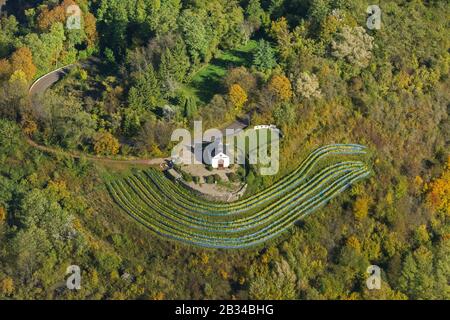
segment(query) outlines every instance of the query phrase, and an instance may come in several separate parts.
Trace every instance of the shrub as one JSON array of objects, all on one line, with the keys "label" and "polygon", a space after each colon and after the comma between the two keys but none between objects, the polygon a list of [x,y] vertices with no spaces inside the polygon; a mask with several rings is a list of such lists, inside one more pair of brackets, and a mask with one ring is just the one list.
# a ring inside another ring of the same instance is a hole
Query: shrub
[{"label": "shrub", "polygon": [[187,182],[188,182],[188,183],[193,181],[193,176],[189,173],[183,171],[182,174],[183,179]]},{"label": "shrub", "polygon": [[204,178],[206,183],[209,184],[214,184],[215,180],[214,181],[214,176],[207,176]]},{"label": "shrub", "polygon": [[229,181],[235,183],[233,182],[238,182],[240,181],[240,177],[235,173],[232,172],[232,173],[227,174]]},{"label": "shrub", "polygon": [[27,136],[31,136],[37,131],[38,127],[35,121],[29,119],[25,119],[22,121],[22,125],[23,131]]},{"label": "shrub", "polygon": [[2,279],[0,283],[0,290],[3,295],[11,295],[14,291],[14,280],[11,278],[9,277],[5,277],[7,278]]},{"label": "shrub", "polygon": [[246,171],[244,167],[242,166],[240,166],[237,171],[237,174],[240,178],[242,182],[245,179],[246,175]]}]

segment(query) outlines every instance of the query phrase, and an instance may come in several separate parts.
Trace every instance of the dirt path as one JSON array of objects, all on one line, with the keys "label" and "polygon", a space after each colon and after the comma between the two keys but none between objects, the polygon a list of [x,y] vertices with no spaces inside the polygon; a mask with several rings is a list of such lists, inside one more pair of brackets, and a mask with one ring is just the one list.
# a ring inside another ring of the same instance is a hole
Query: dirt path
[{"label": "dirt path", "polygon": [[142,159],[116,159],[105,157],[99,157],[91,155],[73,152],[65,151],[50,147],[40,145],[28,138],[27,143],[33,147],[43,152],[47,153],[79,159],[83,158],[91,161],[108,164],[118,164],[141,165],[160,165],[165,163],[171,159],[169,158],[164,158]]}]

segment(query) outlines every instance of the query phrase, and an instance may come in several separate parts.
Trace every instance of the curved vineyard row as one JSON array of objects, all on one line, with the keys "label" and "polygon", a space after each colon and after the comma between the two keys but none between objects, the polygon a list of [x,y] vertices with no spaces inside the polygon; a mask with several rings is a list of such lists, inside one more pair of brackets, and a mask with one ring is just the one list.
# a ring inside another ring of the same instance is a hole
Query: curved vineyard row
[{"label": "curved vineyard row", "polygon": [[331,145],[319,149],[310,154],[296,170],[269,188],[251,197],[232,203],[209,202],[194,196],[185,188],[166,179],[162,173],[153,170],[137,173],[129,177],[108,183],[108,188],[116,203],[125,211],[135,219],[160,235],[191,244],[214,248],[243,248],[259,244],[269,240],[289,229],[295,222],[318,209],[340,194],[353,184],[369,176],[370,172],[364,162],[357,160],[339,161],[344,156],[360,156],[366,153],[365,147],[357,145]]}]

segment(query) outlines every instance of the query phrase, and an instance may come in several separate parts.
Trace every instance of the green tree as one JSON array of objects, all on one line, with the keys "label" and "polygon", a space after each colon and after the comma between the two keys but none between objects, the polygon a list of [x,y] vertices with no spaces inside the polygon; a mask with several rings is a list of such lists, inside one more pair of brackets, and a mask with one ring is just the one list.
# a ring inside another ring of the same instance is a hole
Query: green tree
[{"label": "green tree", "polygon": [[51,193],[50,189],[42,190],[38,189],[33,190],[25,196],[21,204],[20,211],[15,216],[17,222],[22,228],[29,229],[33,227],[37,227],[45,231],[46,235],[51,239],[58,241],[65,241],[70,235],[72,231],[72,224],[73,216],[59,204],[56,197]]},{"label": "green tree", "polygon": [[286,300],[295,299],[296,294],[295,291],[297,278],[286,260],[282,259],[281,262],[276,262],[272,268],[263,268],[263,271],[254,271],[255,273],[254,278],[250,284],[249,294],[252,299],[259,300]]},{"label": "green tree", "polygon": [[24,43],[32,52],[34,64],[36,65],[39,74],[50,71],[51,70],[58,66],[58,62],[60,62],[60,56],[64,47],[65,36],[64,27],[61,23],[56,23],[51,26],[50,32],[39,35],[32,33],[25,36]]},{"label": "green tree", "polygon": [[265,20],[265,13],[261,6],[261,0],[250,0],[245,10],[246,16],[248,20],[252,25],[255,30],[258,30],[261,26]]},{"label": "green tree", "polygon": [[120,59],[124,56],[127,43],[127,29],[129,22],[129,12],[134,12],[135,10],[134,3],[132,1],[112,0],[102,0],[99,5],[97,12],[97,16],[99,24],[99,32],[101,35],[100,41],[103,48],[107,47],[111,49],[115,56]]},{"label": "green tree", "polygon": [[189,95],[187,96],[183,96],[181,99],[181,105],[183,108],[183,112],[184,116],[188,119],[192,119],[197,112],[198,110],[197,104],[195,96]]},{"label": "green tree", "polygon": [[190,67],[190,63],[186,48],[182,39],[177,39],[176,46],[172,49],[166,48],[161,57],[161,61],[159,71],[161,79],[168,81],[169,80],[174,80],[178,82],[183,82],[185,78]]},{"label": "green tree", "polygon": [[[399,280],[400,289],[413,299],[435,299],[444,298],[448,293],[448,282],[444,276],[446,271],[448,277],[448,265],[442,269],[436,270],[438,261],[431,250],[423,246],[422,246],[413,252],[408,254],[405,259],[401,276]],[[440,264],[439,268],[443,267],[449,260],[447,256],[441,261],[445,264]],[[448,245],[442,248],[441,251],[445,249],[448,255]],[[442,279],[444,283],[439,283]],[[444,289],[441,291],[438,289]]]},{"label": "green tree", "polygon": [[44,127],[47,134],[46,138],[50,142],[64,147],[70,149],[81,147],[94,135],[97,124],[91,115],[84,110],[79,102],[73,98],[67,98],[63,96],[50,92],[45,95],[41,102],[43,106],[42,110],[38,115],[38,120]]},{"label": "green tree", "polygon": [[1,119],[0,122],[0,158],[13,154],[17,152],[21,143],[21,135],[20,128],[13,122],[7,120]]},{"label": "green tree", "polygon": [[4,57],[9,55],[13,50],[17,43],[18,38],[14,36],[18,31],[18,23],[16,19],[13,15],[6,17],[1,17],[0,20],[0,57]]},{"label": "green tree", "polygon": [[135,110],[154,110],[157,106],[160,100],[161,96],[160,88],[159,83],[152,65],[148,65],[147,69],[142,73],[139,74],[134,81],[134,83],[129,92],[128,99],[129,107]]},{"label": "green tree", "polygon": [[208,53],[209,45],[209,39],[207,30],[205,26],[204,20],[202,16],[191,9],[188,9],[183,11],[179,19],[179,26],[180,28],[189,53],[194,64],[197,64],[201,61],[206,59]]},{"label": "green tree", "polygon": [[256,49],[255,50],[253,60],[253,66],[258,70],[264,72],[268,71],[275,67],[277,63],[275,56],[275,50],[271,47],[270,43],[264,40],[260,40]]}]

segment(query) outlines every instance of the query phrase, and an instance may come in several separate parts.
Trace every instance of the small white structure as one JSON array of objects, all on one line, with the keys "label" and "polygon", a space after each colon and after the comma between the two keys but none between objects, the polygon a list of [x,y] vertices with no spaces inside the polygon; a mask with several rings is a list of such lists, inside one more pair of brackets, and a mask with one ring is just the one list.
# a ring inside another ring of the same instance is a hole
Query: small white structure
[{"label": "small white structure", "polygon": [[230,164],[230,157],[222,152],[220,152],[213,157],[212,160],[211,164],[214,169],[222,169],[229,168]]},{"label": "small white structure", "polygon": [[258,125],[254,127],[254,130],[259,130],[268,129],[273,130],[277,129],[276,125]]}]

